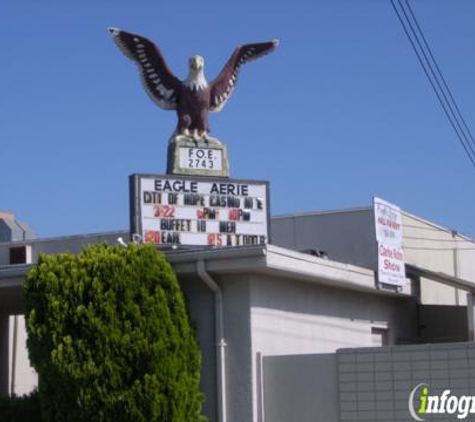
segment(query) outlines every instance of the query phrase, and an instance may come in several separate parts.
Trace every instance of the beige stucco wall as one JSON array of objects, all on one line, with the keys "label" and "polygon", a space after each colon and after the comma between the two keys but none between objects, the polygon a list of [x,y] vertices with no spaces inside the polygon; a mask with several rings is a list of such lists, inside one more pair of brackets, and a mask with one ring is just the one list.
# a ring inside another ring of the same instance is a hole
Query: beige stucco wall
[{"label": "beige stucco wall", "polygon": [[[475,242],[464,236],[407,213],[403,213],[403,230],[404,235],[403,242],[406,262],[433,271],[443,273],[467,280],[475,281]],[[466,292],[425,279],[421,279],[421,299],[423,304],[466,305]]]}]

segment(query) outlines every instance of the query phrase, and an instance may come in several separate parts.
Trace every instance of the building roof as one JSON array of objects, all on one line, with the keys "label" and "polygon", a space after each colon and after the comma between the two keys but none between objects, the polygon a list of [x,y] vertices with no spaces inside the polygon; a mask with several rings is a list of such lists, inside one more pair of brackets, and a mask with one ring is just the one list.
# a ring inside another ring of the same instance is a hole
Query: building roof
[{"label": "building roof", "polygon": [[167,257],[174,267],[178,275],[191,275],[197,272],[197,262],[201,260],[205,261],[207,270],[210,274],[225,274],[248,273],[266,274],[275,277],[285,278],[352,290],[356,290],[375,294],[409,296],[408,294],[378,289],[375,280],[375,273],[370,270],[350,264],[346,264],[272,245],[260,246],[240,247],[206,250],[196,250],[174,251],[167,253]]}]

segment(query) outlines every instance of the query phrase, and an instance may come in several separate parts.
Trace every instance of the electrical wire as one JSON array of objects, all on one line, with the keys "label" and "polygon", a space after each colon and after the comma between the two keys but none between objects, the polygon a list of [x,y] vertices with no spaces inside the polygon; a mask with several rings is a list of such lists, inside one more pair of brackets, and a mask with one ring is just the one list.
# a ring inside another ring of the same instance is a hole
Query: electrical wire
[{"label": "electrical wire", "polygon": [[404,249],[415,250],[442,251],[452,251],[456,250],[457,252],[460,251],[475,251],[475,248],[442,248],[422,247],[414,247],[403,245],[402,248]]},{"label": "electrical wire", "polygon": [[[431,85],[433,90],[439,101],[449,122],[458,138],[467,156],[475,169],[475,151],[472,156],[471,151],[474,151],[472,146],[464,131],[462,130],[461,125],[449,102],[445,93],[441,86],[422,45],[416,33],[400,0],[398,0],[399,5],[406,19],[407,25],[395,4],[394,0],[390,0],[394,10],[412,47],[425,74]],[[429,72],[417,48],[415,43],[410,34],[407,27],[408,25],[420,48],[430,70]],[[436,83],[439,88],[446,101],[446,104],[444,101],[436,86]],[[433,75],[435,82],[431,78],[430,73],[434,74]]]},{"label": "electrical wire", "polygon": [[[470,129],[467,124],[457,104],[441,70],[435,57],[432,52],[432,50],[429,45],[422,30],[410,4],[408,0],[405,0],[408,9],[416,26],[429,55],[444,86],[454,106],[458,116],[461,120],[465,129],[469,136],[471,141],[471,145],[475,145],[475,140]],[[474,148],[471,148],[472,152],[475,154]]]},{"label": "electrical wire", "polygon": [[403,227],[406,228],[411,228],[420,230],[435,231],[443,233],[446,233],[451,230],[445,230],[440,228],[432,227],[424,227],[416,225],[404,224],[403,223]]},{"label": "electrical wire", "polygon": [[[402,4],[401,0],[397,0],[409,27],[426,62],[425,65],[405,25],[392,0],[391,1],[394,7],[407,36],[410,41],[412,46],[427,77],[443,108],[446,115],[450,122],[466,153],[475,168],[475,152],[460,123],[450,103],[428,58],[424,48],[420,41]],[[432,76],[432,78],[427,70],[426,64],[427,65]],[[440,93],[441,93],[445,101],[442,100]],[[456,125],[458,129],[454,126],[454,120]],[[434,80],[438,88],[434,85]],[[448,112],[449,109],[450,115]]]},{"label": "electrical wire", "polygon": [[427,238],[414,236],[410,236],[404,235],[404,239],[410,239],[426,241],[446,242],[461,242],[474,243],[474,242],[470,240],[460,239],[443,239]]},{"label": "electrical wire", "polygon": [[[475,151],[463,129],[442,86],[429,60],[425,50],[402,4],[401,0],[397,1],[404,15],[405,19],[422,54],[432,76],[430,76],[426,66],[415,45],[404,23],[402,18],[394,4],[393,0],[390,0],[395,10],[407,36],[431,85],[439,100],[443,108],[445,113],[458,137],[461,142],[464,149],[471,162],[475,167]],[[440,95],[441,93],[445,101],[445,105]],[[434,84],[434,80],[437,85],[439,92]],[[448,114],[447,108],[449,109],[451,116]],[[418,24],[418,26],[421,33],[423,32]],[[411,9],[412,16],[415,16]],[[454,121],[458,128],[455,128]],[[461,133],[464,139],[460,138]],[[425,40],[425,38],[422,33],[423,40]],[[442,79],[444,76],[439,75]],[[405,1],[409,5],[408,0]],[[454,96],[449,94],[452,98]]]}]

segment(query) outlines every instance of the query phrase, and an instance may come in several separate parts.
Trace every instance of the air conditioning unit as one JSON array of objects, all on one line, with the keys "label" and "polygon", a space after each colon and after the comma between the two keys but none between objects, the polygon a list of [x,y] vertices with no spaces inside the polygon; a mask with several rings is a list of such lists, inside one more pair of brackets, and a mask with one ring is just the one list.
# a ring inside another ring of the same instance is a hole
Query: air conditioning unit
[{"label": "air conditioning unit", "polygon": [[9,252],[9,261],[10,265],[26,264],[30,264],[32,261],[31,245],[22,245],[20,246],[14,246],[10,247]]}]

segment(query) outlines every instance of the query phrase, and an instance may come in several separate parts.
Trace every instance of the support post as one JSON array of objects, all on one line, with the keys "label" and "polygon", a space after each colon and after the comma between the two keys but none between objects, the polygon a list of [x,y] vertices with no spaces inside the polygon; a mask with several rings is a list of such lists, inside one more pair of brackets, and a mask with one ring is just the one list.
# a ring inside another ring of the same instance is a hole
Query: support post
[{"label": "support post", "polygon": [[468,341],[472,341],[471,342],[475,341],[475,294],[471,292],[467,292],[467,307],[468,329]]},{"label": "support post", "polygon": [[0,395],[9,395],[9,315],[0,314]]}]

